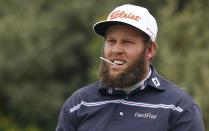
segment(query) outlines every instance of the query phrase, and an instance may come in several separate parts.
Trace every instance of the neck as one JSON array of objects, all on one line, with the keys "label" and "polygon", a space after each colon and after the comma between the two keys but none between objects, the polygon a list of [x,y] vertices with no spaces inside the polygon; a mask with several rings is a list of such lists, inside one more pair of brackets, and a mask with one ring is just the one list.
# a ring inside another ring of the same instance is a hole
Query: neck
[{"label": "neck", "polygon": [[145,72],[142,77],[143,78],[139,79],[139,81],[143,81],[145,78],[146,80],[146,78],[150,72],[151,70],[149,66],[146,66],[145,71]]},{"label": "neck", "polygon": [[133,90],[139,87],[141,88],[141,90],[145,88],[144,82],[151,76],[152,71],[150,67],[149,67],[147,71],[144,76],[145,77],[136,84],[131,86],[130,86],[126,88],[122,88],[119,90],[122,90],[126,92],[128,94]]}]

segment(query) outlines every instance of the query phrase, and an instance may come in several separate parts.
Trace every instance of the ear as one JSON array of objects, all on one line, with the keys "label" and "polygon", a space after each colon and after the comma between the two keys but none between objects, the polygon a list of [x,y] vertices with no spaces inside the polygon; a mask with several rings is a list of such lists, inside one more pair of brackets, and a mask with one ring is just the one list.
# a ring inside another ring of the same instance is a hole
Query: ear
[{"label": "ear", "polygon": [[146,56],[147,59],[150,60],[155,56],[155,53],[157,49],[157,43],[155,42],[151,42],[147,49]]}]

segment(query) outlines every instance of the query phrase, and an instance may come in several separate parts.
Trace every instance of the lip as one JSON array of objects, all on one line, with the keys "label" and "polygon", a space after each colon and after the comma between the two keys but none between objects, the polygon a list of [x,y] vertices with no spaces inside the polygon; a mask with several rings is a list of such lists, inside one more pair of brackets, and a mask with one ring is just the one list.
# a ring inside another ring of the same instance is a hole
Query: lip
[{"label": "lip", "polygon": [[124,65],[119,65],[115,64],[117,65],[110,65],[110,70],[113,71],[117,71],[122,70]]}]

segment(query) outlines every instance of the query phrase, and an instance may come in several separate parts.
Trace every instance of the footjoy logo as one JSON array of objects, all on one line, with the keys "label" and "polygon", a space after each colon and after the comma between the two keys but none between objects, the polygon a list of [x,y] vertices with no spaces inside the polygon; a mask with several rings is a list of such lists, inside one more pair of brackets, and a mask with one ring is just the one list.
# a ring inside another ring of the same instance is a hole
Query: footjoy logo
[{"label": "footjoy logo", "polygon": [[151,119],[153,120],[157,118],[157,115],[154,115],[150,113],[142,113],[136,112],[134,116],[138,118]]}]

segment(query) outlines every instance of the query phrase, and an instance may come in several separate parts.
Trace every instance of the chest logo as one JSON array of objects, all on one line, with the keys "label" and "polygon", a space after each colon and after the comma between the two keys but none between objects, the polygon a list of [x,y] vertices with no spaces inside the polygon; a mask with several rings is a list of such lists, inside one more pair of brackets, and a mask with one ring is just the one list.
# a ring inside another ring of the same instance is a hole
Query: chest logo
[{"label": "chest logo", "polygon": [[137,118],[150,119],[154,120],[157,119],[157,115],[156,114],[146,113],[141,113],[137,112],[133,115]]}]

